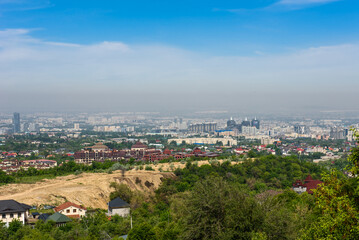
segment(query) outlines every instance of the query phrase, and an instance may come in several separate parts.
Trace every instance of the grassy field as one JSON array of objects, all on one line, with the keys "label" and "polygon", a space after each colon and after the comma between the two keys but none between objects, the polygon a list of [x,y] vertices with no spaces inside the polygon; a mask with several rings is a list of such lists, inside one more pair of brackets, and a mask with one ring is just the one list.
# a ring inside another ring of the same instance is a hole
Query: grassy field
[{"label": "grassy field", "polygon": [[44,179],[53,179],[57,177],[58,176],[50,175],[51,174],[47,175],[31,176],[20,177],[16,178],[16,182],[14,183],[19,183],[32,184],[40,181]]}]

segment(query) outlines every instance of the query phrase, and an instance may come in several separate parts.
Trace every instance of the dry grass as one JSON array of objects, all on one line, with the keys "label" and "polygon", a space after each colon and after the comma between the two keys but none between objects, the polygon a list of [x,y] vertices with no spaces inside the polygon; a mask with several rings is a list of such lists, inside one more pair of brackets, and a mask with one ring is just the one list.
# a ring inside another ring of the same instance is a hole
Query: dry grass
[{"label": "dry grass", "polygon": [[[111,174],[105,173],[83,173],[79,175],[73,175],[63,176],[52,179],[44,179],[40,182],[28,184],[11,184],[0,187],[0,200],[9,199],[13,199],[31,205],[42,205],[46,204],[53,205],[57,205],[67,201],[93,208],[107,208],[107,203],[109,199],[109,195],[112,190],[109,186],[111,182],[115,182],[127,184],[130,188],[148,193],[152,193],[161,183],[164,178],[176,177],[171,171],[177,168],[184,168],[186,164],[178,162],[173,163],[166,163],[151,165],[154,171],[138,170],[134,169],[126,172],[124,177],[120,171],[116,171]],[[208,164],[208,161],[198,161],[198,165]],[[158,171],[162,169],[163,172]]]}]

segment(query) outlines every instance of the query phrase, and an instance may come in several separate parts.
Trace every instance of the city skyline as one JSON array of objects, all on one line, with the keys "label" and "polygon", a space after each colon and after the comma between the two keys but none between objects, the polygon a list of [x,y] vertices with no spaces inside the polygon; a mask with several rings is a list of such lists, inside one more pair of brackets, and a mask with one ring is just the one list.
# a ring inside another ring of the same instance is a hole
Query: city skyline
[{"label": "city skyline", "polygon": [[175,5],[163,2],[149,3],[142,1],[123,3],[110,1],[102,2],[38,1],[0,1],[0,111],[5,112],[54,111],[62,112],[73,111],[205,111],[225,110],[231,112],[305,112],[338,111],[357,112],[359,64],[358,21],[358,3],[351,0],[319,0],[243,1],[182,2]]}]

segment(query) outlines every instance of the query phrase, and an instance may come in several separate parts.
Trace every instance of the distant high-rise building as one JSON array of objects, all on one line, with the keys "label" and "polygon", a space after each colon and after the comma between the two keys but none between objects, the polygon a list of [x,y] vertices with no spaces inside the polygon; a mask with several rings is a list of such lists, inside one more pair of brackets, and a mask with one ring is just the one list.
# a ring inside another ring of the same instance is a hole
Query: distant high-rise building
[{"label": "distant high-rise building", "polygon": [[217,123],[204,123],[200,124],[195,124],[191,125],[188,127],[188,131],[194,133],[213,132],[217,129]]},{"label": "distant high-rise building", "polygon": [[310,132],[308,127],[304,125],[295,125],[294,128],[294,132],[300,134],[308,134]]},{"label": "distant high-rise building", "polygon": [[251,136],[255,136],[257,133],[257,128],[253,126],[242,126],[242,134],[248,135]]},{"label": "distant high-rise building", "polygon": [[76,130],[80,130],[80,124],[78,123],[74,123],[74,129]]},{"label": "distant high-rise building", "polygon": [[334,127],[335,128],[331,128],[330,134],[330,138],[338,140],[341,140],[346,139],[347,133],[347,131],[345,129]]},{"label": "distant high-rise building", "polygon": [[234,121],[232,117],[231,116],[230,120],[227,121],[227,129],[231,129],[236,128],[237,124],[236,125],[235,119]]},{"label": "distant high-rise building", "polygon": [[252,121],[251,124],[252,127],[256,127],[258,130],[260,127],[260,122],[261,121],[257,120],[256,116]]},{"label": "distant high-rise building", "polygon": [[15,133],[19,133],[20,131],[20,114],[15,112],[13,115],[13,132]]},{"label": "distant high-rise building", "polygon": [[251,126],[251,122],[247,119],[249,118],[245,118],[245,120],[241,122],[243,123],[240,125],[245,126]]}]

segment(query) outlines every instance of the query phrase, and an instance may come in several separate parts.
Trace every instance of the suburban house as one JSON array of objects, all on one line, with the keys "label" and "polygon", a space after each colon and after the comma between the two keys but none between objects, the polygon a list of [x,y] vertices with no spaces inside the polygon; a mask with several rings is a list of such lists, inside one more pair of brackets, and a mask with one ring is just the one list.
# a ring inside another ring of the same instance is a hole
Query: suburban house
[{"label": "suburban house", "polygon": [[46,221],[50,221],[50,220],[55,222],[57,227],[65,225],[68,222],[73,221],[70,218],[58,212],[55,213],[47,218]]},{"label": "suburban house", "polygon": [[68,217],[75,218],[85,217],[87,209],[79,205],[75,204],[71,202],[66,202],[62,204],[55,208],[54,207],[55,212],[58,212]]},{"label": "suburban house", "polygon": [[0,220],[8,226],[9,226],[9,223],[16,219],[23,223],[24,225],[27,221],[29,216],[29,209],[31,209],[31,206],[21,203],[18,202],[14,200],[0,200],[0,216],[1,216]]},{"label": "suburban house", "polygon": [[130,204],[126,202],[119,197],[117,197],[108,203],[108,215],[111,216],[116,215],[116,214],[122,217],[125,217],[129,215],[130,213]]},{"label": "suburban house", "polygon": [[309,174],[306,179],[302,182],[301,180],[297,180],[294,184],[293,182],[293,190],[298,193],[300,194],[306,192],[310,194],[313,194],[313,192],[312,190],[317,188],[319,184],[323,183],[323,182],[319,180],[314,180]]},{"label": "suburban house", "polygon": [[39,215],[37,219],[41,220],[46,221],[49,216],[50,218],[50,214],[46,213],[43,213]]}]

